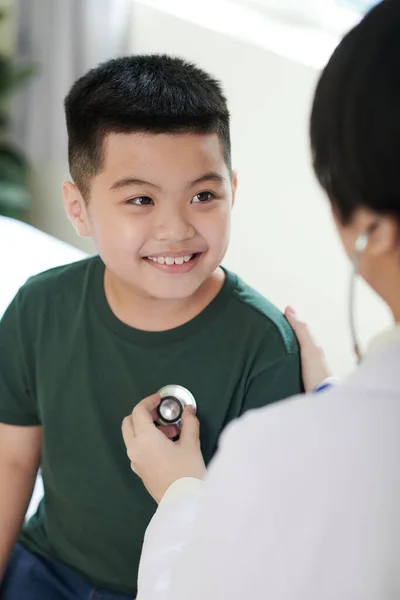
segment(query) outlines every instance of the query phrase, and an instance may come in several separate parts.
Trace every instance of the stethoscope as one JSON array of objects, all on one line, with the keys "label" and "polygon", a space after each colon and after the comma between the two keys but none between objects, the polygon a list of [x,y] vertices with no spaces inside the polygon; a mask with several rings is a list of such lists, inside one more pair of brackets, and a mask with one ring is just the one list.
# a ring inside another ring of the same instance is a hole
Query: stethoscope
[{"label": "stethoscope", "polygon": [[356,280],[360,270],[360,264],[362,256],[367,247],[371,235],[376,229],[380,220],[376,220],[366,231],[357,238],[354,251],[352,257],[352,261],[353,267],[350,285],[349,298],[349,317],[353,348],[359,364],[363,357],[357,334],[355,320],[355,298]]},{"label": "stethoscope", "polygon": [[197,405],[194,396],[188,389],[180,385],[170,384],[160,389],[158,393],[160,394],[161,400],[157,408],[157,418],[156,423],[163,426],[174,425],[180,426],[183,412],[185,407],[189,406],[193,408],[196,413],[197,409]]}]

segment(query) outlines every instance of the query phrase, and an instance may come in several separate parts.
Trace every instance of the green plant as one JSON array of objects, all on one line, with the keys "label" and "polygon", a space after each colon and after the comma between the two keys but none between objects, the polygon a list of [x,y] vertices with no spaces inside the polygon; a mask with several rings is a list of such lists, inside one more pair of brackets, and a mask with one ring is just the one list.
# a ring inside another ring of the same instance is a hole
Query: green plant
[{"label": "green plant", "polygon": [[[32,66],[17,67],[13,64],[12,58],[4,54],[0,54],[0,214],[25,220],[31,204],[31,197],[28,186],[29,166],[24,156],[13,144],[10,139],[10,115],[9,110],[11,94],[34,73]],[[0,10],[0,27],[8,16],[6,10]]]}]

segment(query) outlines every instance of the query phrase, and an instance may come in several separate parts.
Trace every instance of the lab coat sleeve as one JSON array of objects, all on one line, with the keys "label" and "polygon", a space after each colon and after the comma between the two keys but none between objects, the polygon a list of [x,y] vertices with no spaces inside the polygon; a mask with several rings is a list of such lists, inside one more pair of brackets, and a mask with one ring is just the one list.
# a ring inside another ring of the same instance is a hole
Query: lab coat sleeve
[{"label": "lab coat sleeve", "polygon": [[174,568],[179,562],[192,531],[192,527],[198,513],[199,505],[203,490],[204,482],[193,478],[183,478],[172,484],[164,496],[146,532],[138,574],[138,586],[139,590],[137,600],[163,600],[169,597],[171,573]]}]

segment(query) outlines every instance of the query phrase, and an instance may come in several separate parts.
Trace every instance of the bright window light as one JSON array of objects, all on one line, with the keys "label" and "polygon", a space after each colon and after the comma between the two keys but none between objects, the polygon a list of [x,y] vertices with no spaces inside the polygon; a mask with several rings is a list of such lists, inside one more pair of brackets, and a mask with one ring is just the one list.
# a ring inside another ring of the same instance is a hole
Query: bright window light
[{"label": "bright window light", "polygon": [[368,10],[378,3],[378,0],[233,0],[234,2],[251,6],[275,14],[276,16],[319,28],[340,35],[355,25]]},{"label": "bright window light", "polygon": [[379,0],[337,0],[337,4],[342,6],[346,6],[349,8],[359,12],[362,14],[367,12],[371,8],[378,3]]}]

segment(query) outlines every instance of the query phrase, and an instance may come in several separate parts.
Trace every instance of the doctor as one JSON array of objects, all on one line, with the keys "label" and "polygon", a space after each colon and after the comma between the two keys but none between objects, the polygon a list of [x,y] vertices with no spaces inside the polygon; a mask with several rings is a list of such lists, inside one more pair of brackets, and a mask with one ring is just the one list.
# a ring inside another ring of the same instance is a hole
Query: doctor
[{"label": "doctor", "polygon": [[[397,324],[390,333],[383,335],[363,359],[357,371],[343,384],[318,394],[310,394],[250,413],[228,427],[205,481],[196,417],[186,410],[180,442],[174,443],[154,427],[152,413],[160,398],[156,396],[145,399],[123,423],[123,434],[132,466],[160,506],[147,531],[141,562],[138,600],[399,600],[400,594],[400,86],[400,0],[384,0],[342,41],[322,75],[317,88],[311,118],[311,142],[316,175],[328,195],[342,243],[356,269],[387,303]],[[313,364],[302,363],[309,391],[327,375],[304,327],[289,310],[287,315],[298,333],[304,354]]]}]

